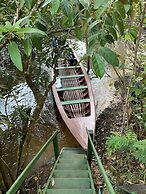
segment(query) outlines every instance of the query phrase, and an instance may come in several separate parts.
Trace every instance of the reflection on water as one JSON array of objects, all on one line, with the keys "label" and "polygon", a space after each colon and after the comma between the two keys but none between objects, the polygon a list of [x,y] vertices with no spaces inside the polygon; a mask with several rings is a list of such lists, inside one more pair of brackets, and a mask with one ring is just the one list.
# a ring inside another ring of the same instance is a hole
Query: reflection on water
[{"label": "reflection on water", "polygon": [[[31,135],[31,140],[29,148],[29,153],[28,160],[27,162],[31,160],[33,157],[40,149],[48,139],[51,135],[53,131],[58,130],[59,132],[58,137],[59,149],[61,150],[62,147],[70,147],[75,146],[73,147],[79,146],[78,142],[75,139],[65,124],[60,115],[58,111],[56,106],[54,106],[54,103],[53,98],[51,92],[49,92],[48,97],[45,103],[39,122],[33,132],[32,137]],[[18,131],[20,130],[12,130],[10,135],[5,142],[3,146],[2,152],[3,158],[6,162],[10,168],[15,169],[16,165],[17,152],[18,144]],[[44,165],[45,164],[54,157],[53,145],[51,143],[41,158],[38,163],[40,165]],[[27,100],[28,102],[30,98],[25,98],[25,104]],[[25,92],[27,95],[27,88],[25,88]],[[30,94],[30,90],[28,93]],[[1,108],[3,108],[2,105]]]}]

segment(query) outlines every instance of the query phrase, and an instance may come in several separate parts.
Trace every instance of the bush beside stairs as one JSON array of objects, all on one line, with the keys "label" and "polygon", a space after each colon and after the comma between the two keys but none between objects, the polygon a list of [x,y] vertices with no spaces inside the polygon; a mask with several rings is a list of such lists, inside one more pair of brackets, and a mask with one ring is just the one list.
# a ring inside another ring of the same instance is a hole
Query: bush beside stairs
[{"label": "bush beside stairs", "polygon": [[45,188],[43,193],[48,194],[95,194],[95,190],[91,174],[91,172],[87,159],[85,152],[82,148],[63,148],[61,151],[59,156],[53,168]]}]

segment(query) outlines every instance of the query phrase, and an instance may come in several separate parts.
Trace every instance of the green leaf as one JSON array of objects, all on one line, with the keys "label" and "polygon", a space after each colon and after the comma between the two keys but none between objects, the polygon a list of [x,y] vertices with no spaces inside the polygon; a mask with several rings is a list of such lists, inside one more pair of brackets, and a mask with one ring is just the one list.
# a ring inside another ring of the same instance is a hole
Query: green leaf
[{"label": "green leaf", "polygon": [[8,51],[10,55],[10,57],[12,61],[17,68],[18,69],[21,71],[23,71],[23,67],[22,62],[20,51],[16,42],[12,41],[14,42],[11,42],[8,46]]},{"label": "green leaf", "polygon": [[2,40],[5,36],[5,35],[0,34],[0,43]]},{"label": "green leaf", "polygon": [[31,53],[32,49],[32,43],[30,39],[28,38],[23,41],[24,50],[25,54],[29,57]]},{"label": "green leaf", "polygon": [[109,35],[107,35],[105,36],[106,42],[110,43],[108,44],[114,43],[114,39],[113,36]]},{"label": "green leaf", "polygon": [[97,36],[93,36],[95,35],[91,36],[90,35],[87,49],[87,52],[88,56],[92,56],[94,51],[95,51],[97,43]]},{"label": "green leaf", "polygon": [[33,5],[33,1],[31,0],[25,0],[26,7],[30,10],[31,9]]},{"label": "green leaf", "polygon": [[92,58],[92,64],[93,70],[97,77],[101,77],[99,78],[103,77],[103,76],[105,72],[105,60],[102,58],[103,57],[98,54],[94,54]]},{"label": "green leaf", "polygon": [[101,0],[103,1],[99,0],[96,0],[94,4],[94,9],[97,9],[101,6],[107,4],[109,0]]},{"label": "green leaf", "polygon": [[18,25],[22,26],[21,27],[28,23],[29,19],[29,16],[27,16],[25,17],[20,19],[14,24]]},{"label": "green leaf", "polygon": [[12,24],[8,21],[6,21],[5,24],[5,28],[9,31],[13,28]]},{"label": "green leaf", "polygon": [[105,24],[111,26],[113,26],[113,22],[112,18],[108,13],[105,20]]},{"label": "green leaf", "polygon": [[118,2],[115,2],[115,6],[117,10],[123,19],[125,18],[125,9],[123,3],[120,2],[120,1],[116,1]]},{"label": "green leaf", "polygon": [[47,31],[46,25],[43,24],[39,22],[38,21],[35,25],[36,28],[43,31]]},{"label": "green leaf", "polygon": [[117,56],[115,52],[114,52],[110,49],[106,47],[100,47],[99,50],[99,54],[104,57],[105,60],[110,64],[114,66],[119,66],[119,61]]},{"label": "green leaf", "polygon": [[23,6],[25,2],[25,0],[19,0],[19,8],[21,9]]},{"label": "green leaf", "polygon": [[51,11],[50,9],[52,15],[56,14],[59,8],[60,4],[60,0],[52,0],[51,2],[51,6],[52,4]]},{"label": "green leaf", "polygon": [[142,140],[141,140],[134,143],[133,146],[132,153],[133,155],[139,162],[144,163],[146,164],[146,139]]},{"label": "green leaf", "polygon": [[107,4],[104,4],[99,7],[96,11],[96,19],[97,21],[106,10],[109,6],[108,2]]},{"label": "green leaf", "polygon": [[132,26],[134,27],[131,27],[130,33],[134,39],[137,37],[138,32],[138,28],[136,26]]},{"label": "green leaf", "polygon": [[49,4],[52,0],[47,0],[43,3],[42,7],[44,7]]},{"label": "green leaf", "polygon": [[115,40],[117,40],[118,39],[116,30],[115,29],[115,28],[109,25],[108,25],[104,27],[106,28],[106,29],[109,33],[110,34],[112,35]]},{"label": "green leaf", "polygon": [[76,37],[80,40],[82,40],[83,35],[82,32],[81,28],[80,27],[76,27],[75,30]]},{"label": "green leaf", "polygon": [[127,14],[128,12],[129,11],[131,6],[129,5],[131,4],[126,4],[124,5],[125,11]]},{"label": "green leaf", "polygon": [[88,8],[90,4],[89,0],[79,0],[80,4],[85,8]]},{"label": "green leaf", "polygon": [[114,11],[116,12],[113,12],[113,17],[118,27],[119,31],[121,35],[121,37],[124,33],[124,25],[123,20],[121,16],[118,12]]},{"label": "green leaf", "polygon": [[99,41],[101,46],[105,46],[106,42],[107,43],[106,39],[106,35],[104,31],[100,31],[99,35],[98,36]]},{"label": "green leaf", "polygon": [[9,30],[4,26],[0,25],[0,33],[7,32]]},{"label": "green leaf", "polygon": [[98,24],[101,23],[101,20],[98,20],[97,22],[97,20],[93,22],[89,25],[89,29],[87,30],[90,30]]},{"label": "green leaf", "polygon": [[70,5],[68,0],[64,0],[60,3],[62,4],[64,14],[69,17],[72,12],[73,9],[71,5]]},{"label": "green leaf", "polygon": [[42,41],[41,43],[42,38],[37,34],[32,34],[31,37],[32,43],[34,47],[41,51],[42,49]]},{"label": "green leaf", "polygon": [[25,33],[23,34],[28,33],[35,33],[40,34],[46,36],[47,36],[47,34],[41,30],[40,30],[36,28],[25,27],[27,28],[22,28],[18,31],[16,32],[19,33]]}]

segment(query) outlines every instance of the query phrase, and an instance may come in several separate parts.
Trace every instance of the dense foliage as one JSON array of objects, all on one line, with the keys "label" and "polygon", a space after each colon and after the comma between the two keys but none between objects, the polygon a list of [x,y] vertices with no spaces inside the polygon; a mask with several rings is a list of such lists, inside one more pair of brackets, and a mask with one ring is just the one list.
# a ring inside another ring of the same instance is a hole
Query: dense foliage
[{"label": "dense foliage", "polygon": [[[29,107],[18,106],[12,115],[0,115],[2,123],[8,126],[8,129],[19,128],[18,139],[18,143],[16,175],[18,176],[23,166],[21,159],[25,148],[27,150],[31,139],[31,135],[36,125],[48,94],[48,92],[55,81],[55,76],[52,78],[48,76],[48,71],[56,66],[59,57],[61,53],[61,48],[66,44],[66,40],[72,38],[78,39],[86,42],[86,53],[83,59],[87,61],[89,71],[90,67],[100,79],[106,72],[106,68],[110,63],[114,68],[118,67],[123,68],[127,65],[126,61],[121,52],[117,51],[114,47],[118,41],[123,40],[136,42],[135,60],[133,63],[133,71],[130,84],[125,89],[129,97],[129,91],[134,92],[137,99],[140,98],[139,103],[135,107],[134,115],[143,130],[145,126],[146,121],[145,102],[145,90],[146,86],[145,77],[145,69],[140,70],[140,74],[136,74],[137,66],[135,61],[137,61],[137,53],[139,45],[139,40],[141,36],[144,22],[146,6],[142,0],[118,0],[116,1],[110,0],[33,0],[0,0],[0,61],[4,64],[1,73],[3,80],[0,86],[4,93],[11,93],[13,86],[21,81],[25,81],[32,91],[36,101],[36,106],[32,113]],[[145,158],[142,157],[145,143],[145,140],[136,140],[131,149],[131,138],[127,140],[128,134],[117,138],[117,134],[111,137],[107,143],[111,153],[120,149],[128,148],[135,158],[141,162],[145,163]],[[58,42],[58,46],[55,52],[58,54],[52,57],[52,38],[57,38]],[[7,181],[4,172],[2,176],[6,190],[11,186]],[[140,87],[135,86],[135,82],[140,81]],[[135,95],[129,100],[131,101],[135,100]],[[141,68],[138,63],[138,68]],[[141,25],[138,27],[137,23]],[[127,104],[129,102],[127,97]],[[145,68],[145,63],[143,67]]]}]

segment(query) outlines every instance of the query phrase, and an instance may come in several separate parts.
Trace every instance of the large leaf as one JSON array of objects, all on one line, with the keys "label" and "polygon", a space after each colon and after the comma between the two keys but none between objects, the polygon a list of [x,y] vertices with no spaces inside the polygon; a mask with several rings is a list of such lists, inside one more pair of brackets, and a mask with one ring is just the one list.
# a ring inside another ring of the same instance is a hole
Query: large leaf
[{"label": "large leaf", "polygon": [[120,1],[116,1],[118,2],[115,2],[115,6],[118,13],[119,11],[119,13],[124,20],[125,17],[125,12],[126,14],[125,9],[123,3],[120,2]]},{"label": "large leaf", "polygon": [[68,0],[64,0],[61,2],[61,6],[62,4],[64,14],[69,17],[70,15],[71,12],[72,14],[72,9],[73,9]]},{"label": "large leaf", "polygon": [[19,0],[19,8],[21,9],[23,6],[25,2],[25,0]]},{"label": "large leaf", "polygon": [[106,33],[104,31],[100,31],[100,33],[98,35],[98,39],[100,43],[101,46],[105,46],[105,45],[107,42],[106,37]]},{"label": "large leaf", "polygon": [[80,4],[85,8],[88,8],[90,4],[89,0],[79,0]]},{"label": "large leaf", "polygon": [[29,38],[25,38],[27,39],[24,39],[23,43],[24,49],[25,54],[29,57],[31,53],[32,49],[32,43],[30,39]]},{"label": "large leaf", "polygon": [[45,35],[46,37],[47,34],[43,31],[36,28],[25,27],[27,28],[22,28],[18,31],[16,32],[19,33],[34,33],[32,34],[36,33],[38,34]]},{"label": "large leaf", "polygon": [[99,52],[100,55],[104,57],[105,60],[110,64],[114,66],[119,66],[119,61],[117,56],[115,52],[114,52],[110,49],[106,47],[100,47],[98,52]]},{"label": "large leaf", "polygon": [[32,43],[34,47],[41,51],[42,49],[42,41],[41,43],[42,38],[37,34],[32,34],[31,37]]},{"label": "large leaf", "polygon": [[108,35],[105,36],[105,38],[106,42],[110,44],[113,43],[114,43],[114,39],[113,36],[112,36],[108,34]]},{"label": "large leaf", "polygon": [[80,40],[82,40],[83,36],[82,31],[80,27],[76,27],[75,30],[76,37]]},{"label": "large leaf", "polygon": [[121,35],[121,37],[124,33],[124,25],[123,20],[121,16],[118,12],[114,11],[116,12],[113,12],[113,17],[118,27],[119,31]]},{"label": "large leaf", "polygon": [[89,29],[87,30],[90,30],[100,23],[101,23],[101,20],[97,20],[93,22],[89,25]]},{"label": "large leaf", "polygon": [[0,34],[0,43],[2,41],[5,36],[5,35]]},{"label": "large leaf", "polygon": [[99,7],[96,11],[96,19],[97,21],[106,10],[109,6],[108,2],[107,4],[104,4]]},{"label": "large leaf", "polygon": [[108,13],[105,20],[105,24],[108,25],[113,26],[113,19],[112,18]]},{"label": "large leaf", "polygon": [[13,28],[12,24],[8,21],[6,21],[5,24],[5,28],[9,31],[11,31]]},{"label": "large leaf", "polygon": [[8,51],[10,55],[10,57],[12,61],[17,68],[18,69],[21,71],[23,71],[23,67],[22,62],[20,51],[16,42],[12,41],[14,42],[11,42],[8,46]]},{"label": "large leaf", "polygon": [[89,41],[88,39],[88,43],[87,52],[88,56],[92,56],[96,48],[97,42],[97,36],[90,36]]},{"label": "large leaf", "polygon": [[32,7],[34,2],[31,0],[25,0],[25,3],[26,7],[30,10]]},{"label": "large leaf", "polygon": [[110,33],[108,34],[111,34],[116,41],[118,39],[116,30],[115,29],[115,28],[109,25],[107,25],[105,26],[106,30]]},{"label": "large leaf", "polygon": [[102,58],[103,57],[98,54],[94,54],[92,58],[92,64],[93,70],[97,77],[101,77],[99,78],[103,77],[103,76],[105,72],[105,60]]},{"label": "large leaf", "polygon": [[8,31],[6,27],[1,25],[0,26],[0,33],[7,32]]},{"label": "large leaf", "polygon": [[101,0],[103,1],[99,0],[96,0],[94,4],[94,9],[97,9],[101,6],[107,4],[109,0]]},{"label": "large leaf", "polygon": [[18,20],[15,24],[16,25],[20,25],[21,27],[28,23],[29,19],[29,16],[25,16],[27,17],[24,17]]},{"label": "large leaf", "polygon": [[131,27],[130,34],[133,38],[133,41],[137,36],[138,32],[138,28],[136,26],[132,26],[134,27]]},{"label": "large leaf", "polygon": [[51,2],[51,6],[52,4],[51,11],[50,9],[52,15],[56,14],[59,8],[60,4],[60,0],[52,0]]},{"label": "large leaf", "polygon": [[126,4],[124,5],[125,11],[127,14],[128,12],[129,11],[131,6],[129,5],[131,4]]}]

